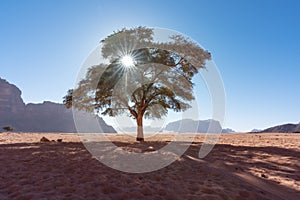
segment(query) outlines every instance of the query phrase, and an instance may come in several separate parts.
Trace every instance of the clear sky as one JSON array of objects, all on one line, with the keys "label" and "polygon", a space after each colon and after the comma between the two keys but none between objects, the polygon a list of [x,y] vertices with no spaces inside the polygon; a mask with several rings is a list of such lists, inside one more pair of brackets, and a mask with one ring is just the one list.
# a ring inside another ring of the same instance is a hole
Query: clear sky
[{"label": "clear sky", "polygon": [[28,0],[24,1],[10,0],[1,0],[0,8],[0,77],[4,78],[18,86],[23,92],[22,97],[26,103],[32,102],[37,103],[46,100],[61,102],[68,89],[74,87],[74,82],[81,64],[94,47],[106,36],[116,30],[126,27],[144,26],[170,28],[185,34],[197,41],[206,49],[210,51],[221,73],[224,83],[227,97],[225,126],[240,131],[248,131],[254,128],[263,128],[288,122],[296,123],[300,122],[300,80],[300,1],[294,0],[254,0],[204,1],[198,0],[192,1],[184,0],[178,1],[172,0],[168,1],[154,0],[149,1],[131,0],[116,1],[54,0]]}]

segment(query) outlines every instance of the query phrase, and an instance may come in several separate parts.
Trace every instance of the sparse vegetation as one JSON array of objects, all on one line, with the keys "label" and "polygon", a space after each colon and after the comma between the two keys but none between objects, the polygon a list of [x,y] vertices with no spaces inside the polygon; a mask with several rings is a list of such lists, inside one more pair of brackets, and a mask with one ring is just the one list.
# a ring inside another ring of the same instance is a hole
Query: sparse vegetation
[{"label": "sparse vegetation", "polygon": [[2,128],[6,131],[9,131],[10,132],[14,130],[13,127],[9,126],[5,126]]}]

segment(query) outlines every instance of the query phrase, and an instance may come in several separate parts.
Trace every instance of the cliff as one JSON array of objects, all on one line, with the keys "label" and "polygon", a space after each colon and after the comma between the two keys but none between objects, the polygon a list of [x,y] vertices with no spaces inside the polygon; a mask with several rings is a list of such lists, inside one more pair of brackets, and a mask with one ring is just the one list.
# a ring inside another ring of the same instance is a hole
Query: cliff
[{"label": "cliff", "polygon": [[[76,129],[73,118],[72,109],[66,109],[64,105],[62,104],[45,101],[43,103],[37,104],[30,103],[25,105],[21,97],[21,90],[14,85],[9,83],[5,80],[0,78],[0,129],[5,126],[9,126],[13,127],[15,131],[24,132],[77,132]],[[102,130],[102,131],[95,128],[90,130],[90,132],[98,132],[113,133],[117,132],[112,127],[107,125],[103,119],[99,117],[97,117],[98,122]],[[86,119],[86,115],[83,112],[80,116],[83,120]]]},{"label": "cliff", "polygon": [[21,97],[21,90],[14,85],[9,83],[5,80],[0,78],[0,114],[3,113],[15,113],[23,112],[25,109],[25,105]]},{"label": "cliff", "polygon": [[219,133],[223,131],[221,126],[219,122],[211,119],[207,120],[197,120],[197,121],[190,119],[185,119],[173,122],[172,122],[167,125],[165,129],[166,131],[170,131],[182,133]]}]

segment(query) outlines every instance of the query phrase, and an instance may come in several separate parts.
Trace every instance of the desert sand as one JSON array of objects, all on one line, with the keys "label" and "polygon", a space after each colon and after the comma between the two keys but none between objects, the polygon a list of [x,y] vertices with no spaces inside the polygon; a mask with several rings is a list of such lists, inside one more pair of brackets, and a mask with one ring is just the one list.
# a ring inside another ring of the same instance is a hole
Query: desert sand
[{"label": "desert sand", "polygon": [[[95,159],[85,148],[76,134],[26,133],[0,133],[0,200],[59,199],[102,199],[168,199],[172,200],[179,199],[243,200],[247,199],[260,200],[293,200],[300,199],[300,134],[269,133],[259,134],[226,134],[222,135],[212,151],[203,159],[198,159],[198,153],[204,139],[204,135],[198,134],[193,143],[181,158],[165,168],[153,172],[141,174],[132,174],[118,171],[110,168]],[[151,146],[157,149],[168,143],[172,139],[172,135],[157,135],[147,139],[145,143],[136,143],[133,138],[123,135],[111,135],[107,136],[117,145],[129,149],[146,149]],[[62,139],[62,142],[40,142],[42,136],[52,140]]]}]

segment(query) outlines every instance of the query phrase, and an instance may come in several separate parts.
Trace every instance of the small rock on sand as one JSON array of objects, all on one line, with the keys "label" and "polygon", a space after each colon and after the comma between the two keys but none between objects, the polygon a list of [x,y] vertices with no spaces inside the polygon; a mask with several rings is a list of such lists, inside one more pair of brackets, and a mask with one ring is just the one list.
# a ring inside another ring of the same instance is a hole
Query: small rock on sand
[{"label": "small rock on sand", "polygon": [[268,178],[268,176],[264,174],[261,174],[261,177],[266,178]]},{"label": "small rock on sand", "polygon": [[40,140],[40,142],[50,142],[50,140],[48,138],[44,137],[43,136]]}]

